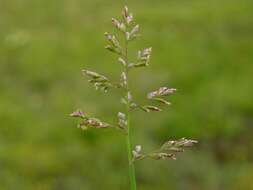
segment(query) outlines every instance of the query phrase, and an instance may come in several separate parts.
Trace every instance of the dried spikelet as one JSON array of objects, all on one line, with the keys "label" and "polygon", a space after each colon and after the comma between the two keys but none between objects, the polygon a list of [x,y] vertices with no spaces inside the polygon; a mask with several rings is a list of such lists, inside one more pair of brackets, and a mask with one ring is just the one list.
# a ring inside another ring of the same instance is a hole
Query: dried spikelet
[{"label": "dried spikelet", "polygon": [[100,89],[101,90],[105,92],[107,92],[108,89],[114,87],[118,87],[114,85],[109,81],[109,79],[108,78],[102,75],[92,71],[87,70],[83,69],[85,70],[82,70],[83,74],[91,79],[88,80],[89,83],[93,84],[96,90]]},{"label": "dried spikelet", "polygon": [[176,160],[175,154],[171,153],[159,152],[161,153],[154,153],[149,155],[150,158],[157,160],[171,159]]},{"label": "dried spikelet", "polygon": [[161,98],[152,98],[152,100],[154,100],[163,104],[167,105],[171,105],[171,103]]},{"label": "dried spikelet", "polygon": [[130,39],[130,32],[126,32],[125,35],[126,40],[129,41]]},{"label": "dried spikelet", "polygon": [[134,35],[138,33],[139,31],[139,25],[138,24],[134,27],[133,28],[130,33],[132,35]]},{"label": "dried spikelet", "polygon": [[106,128],[111,127],[110,125],[104,122],[103,122],[96,118],[86,118],[88,119],[84,119],[78,126],[81,128],[87,129],[90,128]]},{"label": "dried spikelet", "polygon": [[198,141],[184,138],[181,139],[175,142],[175,146],[184,147],[190,147],[197,143],[198,143]]},{"label": "dried spikelet", "polygon": [[141,145],[136,145],[135,147],[135,151],[139,153],[140,153],[142,148]]},{"label": "dried spikelet", "polygon": [[121,84],[124,88],[127,84],[127,77],[125,72],[122,72],[121,75]]},{"label": "dried spikelet", "polygon": [[105,36],[106,38],[112,45],[113,46],[116,48],[120,48],[119,49],[121,48],[120,45],[120,44],[118,40],[115,35],[110,34],[106,32],[105,31]]},{"label": "dried spikelet", "polygon": [[127,25],[130,25],[131,24],[133,20],[133,16],[131,12],[130,14],[127,6],[125,6],[122,12],[122,17],[124,21]]},{"label": "dried spikelet", "polygon": [[147,98],[150,99],[155,98],[153,97],[166,96],[172,94],[177,91],[176,90],[175,88],[161,87],[157,90],[149,93],[148,92]]},{"label": "dried spikelet", "polygon": [[182,148],[175,147],[171,147],[167,150],[169,150],[173,152],[184,152],[184,149]]},{"label": "dried spikelet", "polygon": [[130,66],[133,67],[139,67],[148,66],[150,59],[152,50],[151,46],[150,48],[147,48],[141,51],[141,50],[138,51],[137,58],[137,63]]},{"label": "dried spikelet", "polygon": [[147,48],[141,51],[140,49],[138,52],[138,56],[136,57],[140,60],[146,60],[150,58],[152,50],[152,47],[148,48]]},{"label": "dried spikelet", "polygon": [[119,55],[123,54],[122,53],[120,49],[115,47],[111,45],[106,45],[105,48],[106,49],[109,51]]},{"label": "dried spikelet", "polygon": [[140,36],[139,31],[139,25],[138,24],[134,26],[131,31],[126,33],[126,39],[129,41],[133,40]]},{"label": "dried spikelet", "polygon": [[120,63],[124,66],[126,66],[126,61],[121,57],[118,58],[119,63]]},{"label": "dried spikelet", "polygon": [[82,71],[84,75],[85,75],[94,79],[103,78],[104,79],[108,79],[106,77],[100,74],[99,74],[96,72],[84,69]]},{"label": "dried spikelet", "polygon": [[126,97],[128,101],[128,102],[132,102],[133,98],[132,99],[132,95],[130,91],[127,92],[127,97]]},{"label": "dried spikelet", "polygon": [[87,70],[83,69],[85,70],[82,70],[83,74],[90,77],[94,79],[101,78],[101,75],[95,72]]},{"label": "dried spikelet", "polygon": [[198,143],[198,141],[184,138],[181,138],[181,139],[173,141],[168,141],[164,143],[161,147],[162,150],[166,150],[173,151],[183,152],[184,150],[183,148],[191,147]]},{"label": "dried spikelet", "polygon": [[140,160],[146,157],[145,155],[141,153],[142,148],[141,145],[136,145],[134,149],[133,151],[132,149],[132,153],[133,159],[132,161]]},{"label": "dried spikelet", "polygon": [[85,114],[84,113],[81,109],[77,109],[77,110],[71,113],[70,116],[73,117],[81,118],[85,118]]},{"label": "dried spikelet", "polygon": [[120,112],[118,114],[118,124],[120,128],[126,128],[127,123],[126,119],[126,115],[124,113]]},{"label": "dried spikelet", "polygon": [[121,22],[114,18],[112,18],[112,23],[116,28],[122,32],[126,32],[126,28],[125,24]]},{"label": "dried spikelet", "polygon": [[129,66],[129,68],[136,67],[146,67],[147,66],[146,62],[143,62],[139,63],[135,63],[137,64],[133,63],[129,64],[128,68]]},{"label": "dried spikelet", "polygon": [[149,105],[144,105],[146,106],[142,106],[142,109],[146,112],[155,111],[156,112],[163,111],[161,109],[155,106]]}]

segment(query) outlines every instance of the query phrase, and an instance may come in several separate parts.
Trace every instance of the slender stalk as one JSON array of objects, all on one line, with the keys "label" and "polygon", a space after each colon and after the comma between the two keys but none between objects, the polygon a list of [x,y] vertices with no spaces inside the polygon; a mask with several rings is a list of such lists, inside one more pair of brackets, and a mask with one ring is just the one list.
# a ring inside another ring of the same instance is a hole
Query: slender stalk
[{"label": "slender stalk", "polygon": [[131,151],[132,151],[131,141],[130,130],[130,119],[129,114],[127,114],[127,118],[128,126],[127,124],[128,130],[128,132],[126,138],[127,150],[128,154],[129,170],[130,185],[131,189],[130,187],[131,190],[136,190],[136,185],[135,170],[134,163],[131,161],[133,160]]},{"label": "slender stalk", "polygon": [[[134,163],[131,161],[133,160],[132,155],[132,150],[131,137],[131,133],[130,116],[130,102],[129,98],[127,98],[126,111],[127,130],[126,139],[127,150],[128,156],[129,172],[130,186],[130,190],[136,190],[136,185],[135,168]],[[126,39],[125,41],[125,55],[126,63],[125,67],[126,79],[126,97],[128,97],[130,92],[128,82],[128,47],[128,43]]]}]

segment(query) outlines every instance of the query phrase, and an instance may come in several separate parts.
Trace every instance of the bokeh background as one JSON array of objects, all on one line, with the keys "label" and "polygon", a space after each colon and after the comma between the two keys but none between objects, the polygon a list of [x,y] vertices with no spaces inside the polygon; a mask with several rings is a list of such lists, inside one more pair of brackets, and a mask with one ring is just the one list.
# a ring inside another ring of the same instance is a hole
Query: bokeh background
[{"label": "bokeh background", "polygon": [[[0,190],[112,190],[128,190],[127,158],[124,137],[115,130],[96,130],[82,131],[76,128],[76,121],[67,115],[78,107],[106,121],[115,121],[117,112],[124,109],[119,102],[121,93],[114,90],[106,94],[94,90],[80,73],[81,69],[86,68],[102,73],[115,79],[119,78],[120,66],[116,61],[116,57],[104,50],[105,41],[103,33],[112,30],[110,17],[119,16],[125,1],[82,0],[0,0],[0,181]],[[136,164],[138,190],[247,190],[253,189],[253,41],[253,0],[142,0],[132,1],[127,2],[141,28],[142,37],[130,46],[132,55],[140,48],[153,46],[153,53],[151,63],[147,69],[139,69],[131,73],[131,85],[137,100],[144,101],[146,93],[160,86],[176,87],[179,91],[169,99],[173,105],[162,113],[149,114],[138,112],[133,116],[134,134],[133,138],[134,144],[141,144],[145,151],[153,150],[166,140],[184,137],[194,138],[200,141],[198,146],[180,155],[177,161],[168,160],[160,161],[144,160]]]}]

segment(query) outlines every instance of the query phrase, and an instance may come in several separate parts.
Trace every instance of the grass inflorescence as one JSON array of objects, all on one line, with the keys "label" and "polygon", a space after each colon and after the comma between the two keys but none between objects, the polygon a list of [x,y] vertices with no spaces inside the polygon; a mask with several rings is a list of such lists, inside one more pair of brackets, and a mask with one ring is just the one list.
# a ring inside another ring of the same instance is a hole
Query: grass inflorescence
[{"label": "grass inflorescence", "polygon": [[[129,169],[130,187],[131,190],[136,190],[136,186],[135,169],[134,165],[135,161],[141,160],[147,158],[153,159],[154,160],[169,159],[175,160],[178,153],[183,152],[185,148],[190,147],[197,143],[197,141],[184,138],[177,140],[170,140],[163,143],[161,147],[154,151],[147,153],[143,153],[141,145],[137,145],[133,148],[131,138],[132,134],[130,119],[132,111],[136,109],[149,113],[162,111],[161,105],[166,106],[170,106],[171,104],[167,99],[167,97],[175,93],[177,89],[166,87],[159,87],[157,90],[147,93],[146,99],[150,101],[150,104],[144,105],[134,100],[129,83],[129,73],[133,69],[145,67],[149,66],[152,50],[151,46],[137,51],[135,60],[129,60],[129,44],[141,35],[139,34],[140,28],[138,24],[135,23],[132,12],[130,13],[127,6],[125,6],[122,12],[122,19],[112,18],[112,23],[118,32],[114,34],[106,32],[105,37],[109,43],[104,48],[118,56],[118,62],[124,67],[120,74],[120,80],[117,82],[112,81],[107,77],[96,72],[85,69],[81,72],[88,78],[88,82],[94,86],[96,90],[100,90],[106,92],[112,88],[122,89],[124,91],[124,95],[121,99],[120,103],[124,104],[125,110],[124,112],[118,112],[117,116],[118,118],[118,123],[110,124],[99,119],[89,116],[79,109],[69,115],[80,120],[78,127],[84,130],[91,128],[101,129],[102,128],[116,128],[123,132],[125,136],[127,149]],[[123,35],[123,43],[119,40]]]}]

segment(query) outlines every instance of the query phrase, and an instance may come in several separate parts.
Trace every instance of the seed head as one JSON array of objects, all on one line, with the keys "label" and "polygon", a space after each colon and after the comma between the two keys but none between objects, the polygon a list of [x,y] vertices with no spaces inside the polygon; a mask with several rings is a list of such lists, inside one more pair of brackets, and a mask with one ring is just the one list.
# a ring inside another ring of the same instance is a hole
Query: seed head
[{"label": "seed head", "polygon": [[[111,125],[96,118],[89,117],[79,109],[69,115],[73,117],[79,118],[81,122],[79,123],[78,128],[85,130],[89,128],[104,128],[115,127],[124,130],[129,136],[129,128],[128,124],[130,112],[136,108],[144,110],[146,112],[158,112],[162,110],[158,107],[153,105],[141,105],[134,101],[128,85],[128,71],[129,71],[137,67],[145,67],[149,65],[152,49],[151,47],[143,49],[138,51],[136,60],[131,61],[128,55],[128,44],[137,37],[139,36],[140,26],[133,22],[133,15],[129,11],[128,7],[126,5],[122,11],[122,16],[123,20],[118,20],[112,17],[112,23],[115,28],[122,33],[126,41],[125,45],[121,47],[121,41],[117,34],[111,34],[107,32],[105,33],[105,37],[109,44],[104,47],[108,50],[118,55],[118,61],[124,68],[120,75],[120,81],[115,83],[110,81],[107,77],[96,72],[88,70],[82,70],[83,74],[88,78],[88,82],[95,86],[95,88],[107,92],[108,89],[113,87],[118,88],[123,88],[127,95],[121,98],[121,102],[125,105],[127,109],[126,113],[118,112],[117,116],[118,122],[116,125]],[[165,159],[176,159],[177,154],[184,151],[184,149],[195,145],[199,141],[183,138],[176,140],[171,140],[166,142],[157,150],[150,153],[143,153],[141,145],[136,145],[132,152],[132,161],[140,160],[146,158],[150,158],[158,160]],[[174,93],[177,89],[165,87],[160,87],[160,88],[147,94],[147,98],[160,104],[170,105],[170,102],[164,99],[164,97]]]}]

